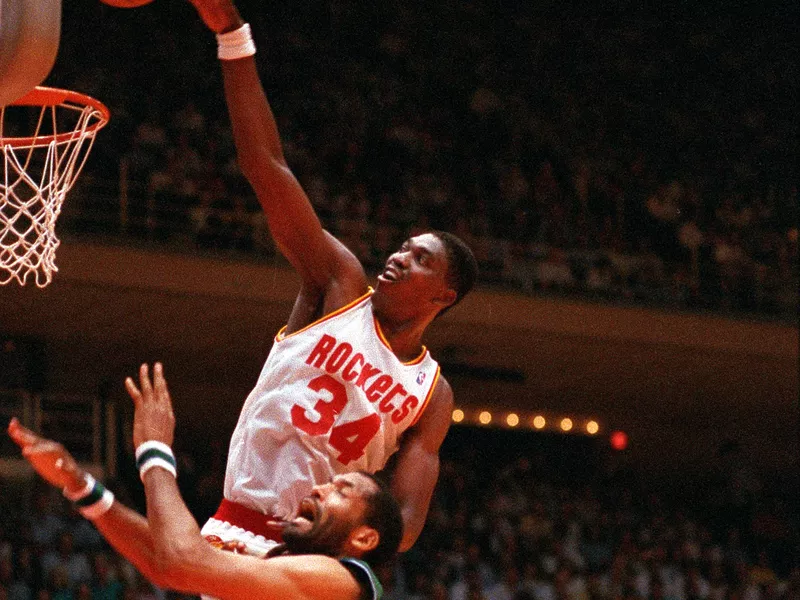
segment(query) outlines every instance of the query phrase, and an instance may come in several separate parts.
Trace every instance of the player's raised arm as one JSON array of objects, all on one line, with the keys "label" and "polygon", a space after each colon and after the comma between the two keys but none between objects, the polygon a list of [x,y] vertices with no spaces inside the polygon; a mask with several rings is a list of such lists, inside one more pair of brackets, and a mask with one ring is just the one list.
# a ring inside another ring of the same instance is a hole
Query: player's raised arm
[{"label": "player's raised arm", "polygon": [[259,77],[253,55],[255,49],[248,29],[231,0],[191,0],[206,24],[218,37],[226,98],[240,167],[252,186],[265,212],[271,234],[282,251],[300,274],[305,284],[325,290],[332,279],[342,280],[350,276],[355,278],[360,287],[355,294],[363,293],[367,282],[360,263],[342,244],[325,232],[310,202],[286,162],[278,129]]}]

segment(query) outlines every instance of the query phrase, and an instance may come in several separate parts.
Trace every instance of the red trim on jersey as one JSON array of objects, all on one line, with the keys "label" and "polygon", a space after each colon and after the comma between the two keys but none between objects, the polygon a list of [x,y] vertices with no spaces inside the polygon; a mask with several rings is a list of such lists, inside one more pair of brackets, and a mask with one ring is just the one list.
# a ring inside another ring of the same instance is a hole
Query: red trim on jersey
[{"label": "red trim on jersey", "polygon": [[226,499],[223,499],[213,518],[220,521],[229,523],[257,535],[260,535],[267,539],[282,543],[282,527],[278,525],[272,524],[269,521],[276,520],[274,516],[262,513]]},{"label": "red trim on jersey", "polygon": [[[384,346],[394,354],[394,351],[384,334],[377,319],[373,315],[373,321],[376,333]],[[425,357],[427,353],[427,348],[423,344],[421,354],[410,361],[406,362],[397,360],[406,366],[412,366],[421,362]]]},{"label": "red trim on jersey", "polygon": [[374,290],[370,287],[364,295],[341,307],[305,326],[299,330],[287,335],[284,335],[287,325],[284,325],[275,336],[275,341],[278,342],[303,332],[314,326],[332,318],[354,307],[371,296]]},{"label": "red trim on jersey", "polygon": [[441,368],[437,363],[437,369],[435,374],[433,383],[419,411],[409,427],[414,426],[418,421],[422,415],[430,400],[437,385],[441,370]]}]

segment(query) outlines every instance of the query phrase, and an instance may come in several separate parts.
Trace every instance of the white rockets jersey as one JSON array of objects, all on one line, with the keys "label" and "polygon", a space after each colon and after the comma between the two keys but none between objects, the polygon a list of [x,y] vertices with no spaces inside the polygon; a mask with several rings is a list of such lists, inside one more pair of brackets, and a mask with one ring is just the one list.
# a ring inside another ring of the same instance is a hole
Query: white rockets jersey
[{"label": "white rockets jersey", "polygon": [[231,440],[223,495],[229,500],[280,518],[289,518],[314,485],[330,481],[334,475],[358,470],[379,471],[398,448],[400,435],[420,417],[439,378],[439,367],[425,348],[417,359],[404,364],[392,352],[372,312],[371,290],[361,298],[292,334],[285,334],[285,327],[279,332],[256,385],[246,400]]}]

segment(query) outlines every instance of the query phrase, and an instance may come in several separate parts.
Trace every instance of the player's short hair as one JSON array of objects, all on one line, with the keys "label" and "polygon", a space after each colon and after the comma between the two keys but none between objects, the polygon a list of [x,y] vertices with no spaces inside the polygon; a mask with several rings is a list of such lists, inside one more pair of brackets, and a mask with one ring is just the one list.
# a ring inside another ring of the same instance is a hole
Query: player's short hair
[{"label": "player's short hair", "polygon": [[401,511],[398,503],[386,484],[381,478],[365,471],[359,471],[378,485],[378,491],[365,499],[367,504],[365,516],[365,524],[379,532],[379,542],[376,547],[361,557],[365,561],[374,569],[380,568],[390,562],[396,556],[403,534],[403,523]]},{"label": "player's short hair", "polygon": [[473,287],[478,275],[478,263],[472,251],[466,243],[457,236],[448,232],[437,230],[429,232],[438,238],[444,245],[448,263],[448,271],[447,275],[448,283],[456,292],[456,299],[451,305],[441,310],[437,316],[441,315],[461,301]]}]

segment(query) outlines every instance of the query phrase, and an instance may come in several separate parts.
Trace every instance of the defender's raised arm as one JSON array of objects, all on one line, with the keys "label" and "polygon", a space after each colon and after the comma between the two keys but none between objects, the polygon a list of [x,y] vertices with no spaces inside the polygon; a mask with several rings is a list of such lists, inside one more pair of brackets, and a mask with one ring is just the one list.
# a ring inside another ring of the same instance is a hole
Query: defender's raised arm
[{"label": "defender's raised arm", "polygon": [[[401,519],[398,507],[389,493],[381,489],[377,481],[362,474],[347,474],[315,489],[312,495],[304,500],[308,508],[307,515],[285,525],[285,555],[268,560],[226,552],[211,546],[202,537],[198,526],[182,499],[176,482],[175,463],[170,446],[174,431],[172,407],[162,366],[157,363],[151,377],[147,365],[141,365],[138,385],[129,377],[125,385],[135,404],[134,442],[137,447],[137,462],[147,498],[147,519],[117,502],[112,494],[80,467],[62,445],[39,436],[13,419],[7,432],[21,448],[23,456],[46,481],[63,489],[66,497],[74,501],[83,516],[91,520],[106,539],[156,585],[193,594],[208,594],[223,600],[287,598],[314,600],[355,600],[361,598],[380,599],[380,588],[369,566],[360,559],[371,556],[379,563],[394,555],[401,536]],[[341,523],[335,536],[316,526],[316,521]],[[379,525],[377,529],[367,522],[367,515]]]}]

